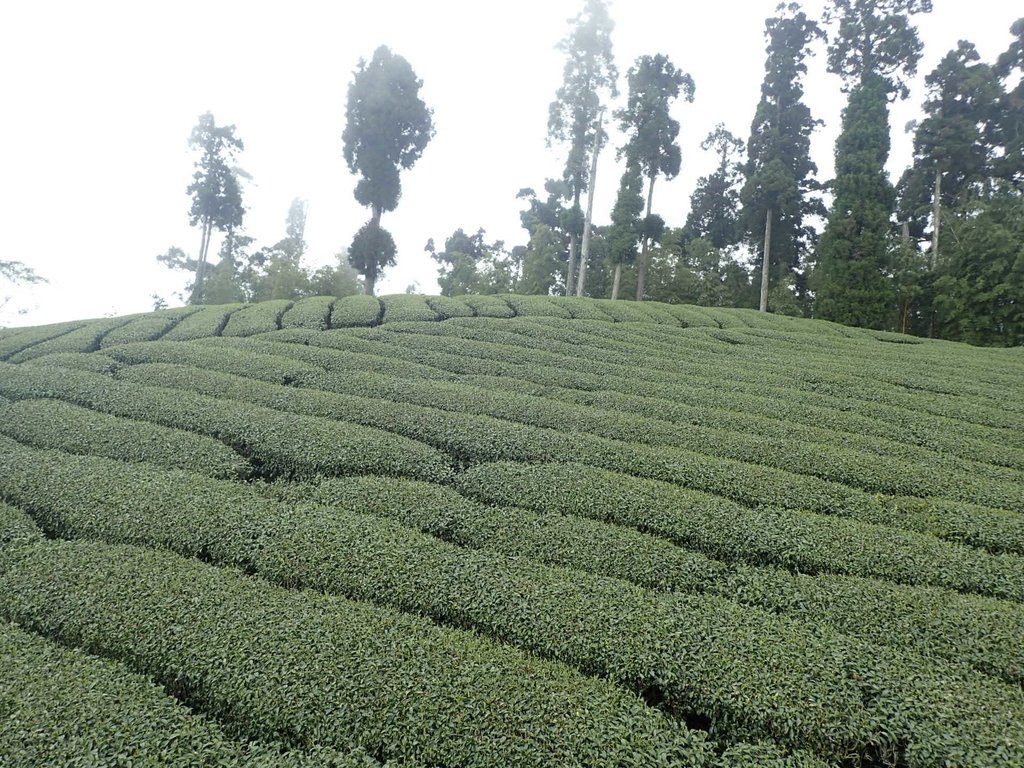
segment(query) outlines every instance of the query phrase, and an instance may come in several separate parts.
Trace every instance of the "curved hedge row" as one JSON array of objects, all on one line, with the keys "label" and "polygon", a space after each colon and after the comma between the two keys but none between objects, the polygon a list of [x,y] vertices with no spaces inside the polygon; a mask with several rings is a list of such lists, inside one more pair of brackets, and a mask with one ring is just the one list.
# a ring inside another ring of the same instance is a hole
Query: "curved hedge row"
[{"label": "curved hedge row", "polygon": [[463,302],[473,310],[474,315],[481,317],[506,318],[514,317],[515,313],[507,301],[497,296],[489,295],[464,295],[456,298]]},{"label": "curved hedge row", "polygon": [[380,322],[383,314],[383,308],[380,301],[376,297],[363,294],[355,294],[338,299],[333,306],[330,320],[332,328],[340,328],[376,325]]},{"label": "curved hedge row", "polygon": [[56,400],[20,400],[0,408],[0,432],[24,444],[42,448],[54,448],[73,453],[108,457],[130,462],[146,462],[167,468],[180,468],[215,477],[241,479],[249,475],[252,469],[245,460],[221,442],[192,432],[160,426],[148,422],[116,417]]},{"label": "curved hedge row", "polygon": [[424,298],[430,309],[434,311],[440,320],[445,320],[457,317],[470,317],[474,316],[474,312],[472,308],[464,302],[456,298],[444,296],[428,296]]},{"label": "curved hedge row", "polygon": [[[34,501],[31,508],[64,534],[147,541],[194,552],[197,537],[214,542],[206,556],[245,565],[277,583],[338,593],[425,614],[447,624],[474,629],[635,689],[673,713],[709,716],[714,734],[730,738],[767,738],[835,760],[850,754],[894,754],[913,768],[968,753],[980,765],[1011,764],[994,758],[991,750],[1004,742],[1024,748],[1024,699],[1016,689],[985,679],[960,667],[867,644],[819,627],[811,628],[711,596],[656,595],[619,581],[546,567],[520,558],[466,550],[431,539],[389,521],[361,515],[329,514],[317,506],[279,511],[267,503],[242,509],[224,504],[214,517],[190,504],[160,513],[146,503],[83,508],[57,497],[43,513],[47,502]],[[119,596],[118,577],[102,566],[90,583],[63,584],[59,564],[52,579],[43,579],[43,565],[28,584],[8,576],[0,582],[0,613],[13,602],[2,595],[39,594],[41,589],[59,601],[51,615],[80,614],[66,602],[88,603],[101,611],[138,600],[138,591]],[[200,638],[219,634],[204,624],[207,609],[222,618],[242,609],[207,582],[179,602],[200,614],[186,633],[193,658]],[[140,630],[157,636],[169,619],[137,615]],[[40,488],[46,475],[25,460],[26,486]],[[267,605],[271,594],[247,595],[248,612]],[[148,582],[142,600],[166,610],[167,594],[150,595]],[[235,519],[245,520],[234,535],[224,533]],[[88,628],[97,626],[89,610],[80,610]],[[953,685],[959,693],[952,702],[941,696]],[[92,484],[89,473],[78,470],[81,484]],[[37,622],[38,606],[21,616]],[[912,711],[903,706],[907,698],[918,703]],[[1011,749],[1007,759],[1022,759]]]},{"label": "curved hedge row", "polygon": [[382,323],[394,323],[414,321],[436,321],[440,319],[440,315],[430,307],[423,296],[414,294],[391,294],[380,297],[380,301],[383,306],[383,312]]},{"label": "curved hedge row", "polygon": [[7,357],[8,362],[19,363],[49,354],[72,352],[91,352],[99,349],[103,338],[112,331],[137,319],[138,315],[127,316],[88,321],[85,325],[31,345],[18,352]]},{"label": "curved hedge row", "polygon": [[120,326],[112,330],[104,336],[99,347],[103,348],[119,344],[143,342],[160,338],[184,319],[200,310],[198,306],[159,310],[147,315],[143,315],[128,323]]},{"label": "curved hedge row", "polygon": [[88,321],[73,321],[25,328],[4,329],[8,332],[0,341],[0,360],[5,360],[15,354],[35,345],[69,333],[84,326]]},{"label": "curved hedge row", "polygon": [[[754,387],[748,391],[711,387],[687,381],[687,376],[654,375],[636,376],[633,368],[616,375],[612,364],[583,363],[584,350],[577,349],[575,358],[549,355],[534,359],[530,350],[508,348],[497,344],[469,346],[468,342],[392,333],[387,344],[375,337],[363,338],[327,333],[304,342],[407,360],[462,375],[485,375],[532,382],[548,386],[607,395],[609,391],[634,398],[651,398],[671,404],[707,405],[744,412],[749,411],[774,418],[846,432],[850,431],[892,438],[894,422],[900,425],[906,440],[975,461],[984,456],[984,461],[1024,470],[1021,451],[1001,442],[1003,435],[983,426],[934,417],[909,422],[899,409],[879,405],[870,415],[848,411],[849,405],[840,403],[835,407],[824,407],[814,394],[792,390],[772,392]],[[488,357],[474,356],[485,351]]]},{"label": "curved hedge row", "polygon": [[730,566],[651,535],[589,519],[508,507],[487,507],[445,488],[427,483],[370,477],[349,477],[275,486],[273,494],[292,503],[308,502],[351,513],[364,513],[387,518],[462,546],[528,557],[546,563],[623,579],[649,589],[709,593],[813,623],[824,621],[840,631],[880,645],[891,645],[970,664],[976,669],[1017,683],[1024,682],[1024,606],[977,596],[840,575],[795,575],[775,567]]},{"label": "curved hedge row", "polygon": [[[861,379],[850,376],[838,378],[825,373],[812,373],[804,357],[797,357],[789,368],[802,372],[799,377],[763,366],[758,359],[763,356],[759,345],[746,359],[736,359],[734,355],[716,355],[706,359],[701,375],[718,380],[728,380],[737,390],[759,395],[771,394],[773,400],[787,399],[794,404],[830,405],[839,411],[854,408],[857,412],[887,421],[890,429],[893,423],[912,428],[923,420],[933,422],[942,430],[954,428],[983,440],[999,443],[1008,440],[1020,447],[1024,441],[1005,428],[1007,413],[993,408],[991,416],[979,421],[973,419],[977,404],[973,401],[965,413],[952,409],[946,414],[942,408],[928,410],[924,397],[897,397],[890,392],[894,388],[867,384]],[[635,376],[635,366],[609,360],[593,359],[579,348],[562,350],[511,348],[502,343],[465,339],[461,341],[431,338],[432,334],[403,333],[383,328],[366,335],[366,339],[387,341],[414,347],[417,352],[427,349],[499,361],[513,359],[521,366],[545,366],[612,379],[612,388],[637,394],[672,392],[686,371],[664,370],[644,361],[645,377],[639,381]],[[503,333],[500,323],[482,332]],[[772,345],[775,366],[782,364],[776,355],[778,345]],[[727,337],[728,332],[711,330],[706,333]],[[593,354],[607,356],[607,350]],[[588,347],[601,346],[593,342]],[[830,382],[827,386],[816,382]]]},{"label": "curved hedge row", "polygon": [[275,746],[233,741],[213,722],[192,713],[144,677],[133,673],[121,664],[89,656],[77,650],[64,648],[0,621],[0,712],[4,712],[4,724],[0,731],[0,760],[6,768],[38,768],[42,766],[115,766],[142,765],[187,768],[225,768],[247,766],[258,768],[326,767],[341,768],[371,768],[380,764],[365,755],[342,756],[323,749],[310,753],[284,750]]},{"label": "curved hedge row", "polygon": [[281,318],[281,328],[305,328],[320,331],[325,330],[330,327],[330,320],[331,308],[337,299],[329,296],[310,296],[296,301],[290,308],[286,309]]},{"label": "curved hedge row", "polygon": [[228,718],[246,737],[346,749],[356,745],[379,757],[437,765],[485,766],[618,765],[697,766],[710,764],[706,743],[607,683],[588,680],[560,665],[536,659],[460,631],[440,628],[422,619],[344,599],[288,590],[168,553],[85,542],[54,542],[7,553],[0,582],[0,613],[49,637],[127,661],[134,667],[188,692],[190,701],[211,716]]},{"label": "curved hedge row", "polygon": [[166,341],[186,341],[220,335],[229,321],[231,315],[246,305],[239,303],[232,304],[205,306],[182,320],[161,338]]},{"label": "curved hedge row", "polygon": [[64,400],[112,415],[144,420],[213,437],[232,446],[264,474],[273,475],[299,475],[370,473],[407,476],[427,480],[447,480],[452,472],[446,457],[426,445],[380,430],[336,421],[286,413],[240,401],[225,400],[158,387],[135,386],[100,375],[70,369],[0,364],[0,393],[15,399],[52,398]]},{"label": "curved hedge row", "polygon": [[[0,551],[8,547],[29,543],[42,541],[42,533],[33,520],[22,510],[0,502]],[[0,447],[4,446],[6,442],[0,441]]]},{"label": "curved hedge row", "polygon": [[[466,413],[340,393],[287,387],[197,368],[160,365],[141,365],[122,369],[118,374],[123,380],[143,385],[179,388],[221,398],[234,399],[301,414],[344,421],[387,430],[447,452],[459,461],[475,463],[508,459],[520,461],[564,461],[568,459],[711,493],[723,493],[746,506],[773,505],[850,518],[874,525],[897,526],[905,530],[944,536],[951,540],[992,545],[994,549],[1022,550],[1022,523],[1016,516],[994,510],[962,509],[956,506],[894,502],[834,483],[766,467],[684,451],[618,441],[582,433],[566,432]],[[1001,596],[1024,596],[1024,582]],[[1024,565],[1009,559],[1005,568],[1024,573]],[[406,393],[416,390],[418,385],[409,381]],[[463,402],[472,410],[468,396]]]},{"label": "curved hedge row", "polygon": [[722,560],[774,566],[811,574],[829,573],[876,578],[908,585],[925,585],[1024,602],[1024,559],[1011,555],[992,555],[924,535],[840,518],[769,507],[750,509],[716,496],[578,464],[522,464],[499,462],[472,467],[457,477],[456,485],[463,493],[488,503],[587,517],[637,528]]},{"label": "curved hedge row", "polygon": [[228,321],[221,333],[225,336],[247,336],[281,329],[281,321],[284,314],[295,302],[285,299],[278,299],[265,301],[244,306],[229,316]]}]

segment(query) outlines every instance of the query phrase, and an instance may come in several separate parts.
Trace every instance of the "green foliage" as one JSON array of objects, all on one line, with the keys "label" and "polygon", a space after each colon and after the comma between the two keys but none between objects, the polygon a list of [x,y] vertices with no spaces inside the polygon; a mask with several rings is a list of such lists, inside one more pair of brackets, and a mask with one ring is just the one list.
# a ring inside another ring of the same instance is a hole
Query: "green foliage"
[{"label": "green foliage", "polygon": [[331,309],[337,299],[332,296],[313,296],[298,300],[285,311],[281,318],[281,328],[306,328],[314,330],[326,330],[329,326]]},{"label": "green foliage", "polygon": [[46,338],[27,346],[17,353],[9,355],[6,359],[15,363],[19,363],[48,354],[76,352],[92,352],[99,349],[104,338],[111,332],[141,317],[137,315],[98,319],[57,335],[47,334]]},{"label": "green foliage", "polygon": [[367,477],[326,479],[315,483],[278,486],[274,492],[292,503],[309,502],[329,506],[332,510],[387,518],[463,547],[487,550],[621,579],[652,590],[715,594],[749,605],[815,622],[823,621],[845,633],[877,644],[916,649],[925,654],[965,662],[979,670],[1017,683],[1024,679],[1024,651],[1018,642],[1024,623],[1024,607],[980,597],[848,576],[791,574],[781,568],[732,566],[677,546],[663,538],[583,517],[477,504],[445,488],[425,483]]},{"label": "green foliage", "polygon": [[293,301],[285,299],[271,300],[245,306],[230,315],[227,323],[220,333],[225,336],[247,336],[277,330],[282,327],[282,316],[294,305]]},{"label": "green foliage", "polygon": [[685,228],[687,238],[706,238],[714,248],[721,249],[737,243],[741,235],[739,213],[742,164],[736,157],[744,152],[746,144],[726,129],[723,123],[719,123],[700,145],[704,151],[713,149],[719,161],[715,172],[699,179],[690,199],[690,211],[687,217]]},{"label": "green foliage", "polygon": [[171,429],[145,422],[111,416],[55,400],[21,400],[0,408],[0,432],[25,444],[43,448],[54,448],[74,453],[109,457],[132,462],[145,462],[168,468],[181,468],[216,477],[242,479],[251,473],[246,461],[218,441],[178,429]]},{"label": "green foliage", "polygon": [[340,328],[377,325],[382,321],[383,309],[381,302],[373,296],[360,294],[340,298],[333,305],[330,318],[330,328]]},{"label": "green foliage", "polygon": [[439,319],[445,320],[457,317],[471,317],[475,314],[473,308],[469,306],[466,302],[447,296],[425,296],[427,305],[438,315]]},{"label": "green foliage", "polygon": [[38,542],[42,540],[42,532],[31,518],[23,511],[0,501],[0,552],[8,548],[25,544]]},{"label": "green foliage", "polygon": [[566,57],[562,83],[549,107],[548,140],[567,144],[569,148],[563,176],[573,208],[579,208],[581,196],[590,187],[589,173],[590,157],[598,138],[598,118],[602,101],[617,96],[617,69],[614,62],[610,35],[614,27],[604,0],[585,0],[583,9],[572,21],[571,30],[559,44],[559,49]]},{"label": "green foliage", "polygon": [[417,78],[407,60],[393,53],[385,46],[379,46],[370,61],[360,60],[348,89],[346,108],[346,126],[343,133],[344,157],[351,171],[362,176],[355,189],[355,198],[361,204],[379,212],[395,210],[400,196],[399,169],[410,169],[419,158],[433,135],[431,112],[418,95],[423,82]]},{"label": "green foliage", "polygon": [[185,341],[212,336],[219,336],[226,326],[232,314],[242,308],[242,304],[237,303],[217,306],[203,306],[196,312],[183,319],[160,338],[166,341]]},{"label": "green foliage", "polygon": [[831,0],[825,12],[825,22],[836,27],[828,48],[828,71],[844,78],[846,89],[854,89],[873,76],[884,80],[886,91],[906,98],[908,91],[906,80],[914,76],[923,46],[911,21],[911,16],[932,11],[932,0]]},{"label": "green foliage", "polygon": [[547,316],[565,318],[571,317],[569,310],[545,297],[528,296],[509,294],[502,297],[514,311],[516,316]]},{"label": "green foliage", "polygon": [[252,462],[262,474],[309,476],[322,473],[349,474],[366,472],[408,476],[421,479],[442,480],[450,475],[447,459],[425,445],[378,430],[322,419],[300,416],[242,402],[229,402],[160,387],[143,387],[112,381],[109,377],[70,369],[3,365],[0,375],[0,390],[16,398],[54,397],[117,416],[144,420],[221,439]]},{"label": "green foliage", "polygon": [[380,301],[383,307],[383,316],[381,322],[386,323],[414,321],[434,321],[440,319],[439,314],[432,309],[423,296],[414,294],[393,294],[380,297]]},{"label": "green foliage", "polygon": [[144,677],[132,672],[122,664],[90,656],[74,648],[65,648],[23,631],[8,623],[0,623],[0,656],[5,674],[0,681],[0,705],[5,713],[5,726],[0,733],[0,754],[9,768],[36,768],[42,765],[155,765],[184,768],[244,766],[294,768],[321,766],[352,768],[380,765],[364,754],[341,755],[330,750],[286,751],[278,746],[234,741],[212,720],[195,714]]},{"label": "green foliage", "polygon": [[21,550],[0,579],[0,612],[51,637],[113,657],[131,659],[135,667],[189,692],[189,699],[209,715],[229,717],[246,738],[285,739],[296,744],[345,749],[355,746],[399,761],[470,766],[576,764],[612,766],[634,761],[648,765],[708,764],[707,748],[699,735],[688,734],[610,684],[587,679],[561,665],[547,663],[462,631],[440,628],[426,620],[367,604],[272,586],[245,576],[161,552],[80,542],[60,542]]},{"label": "green foliage", "polygon": [[396,258],[396,246],[390,233],[372,220],[362,226],[355,235],[348,251],[349,262],[364,278],[366,293],[372,297],[378,275],[385,267],[394,266]]},{"label": "green foliage", "polygon": [[208,267],[208,252],[214,229],[228,233],[229,240],[235,230],[241,228],[245,212],[238,180],[238,169],[232,165],[238,152],[244,149],[243,141],[235,136],[235,125],[217,126],[211,112],[205,112],[199,119],[189,139],[190,147],[202,153],[196,163],[192,182],[186,191],[193,198],[189,214],[191,226],[201,226],[201,239],[197,258],[193,261],[186,261],[180,249],[170,249],[179,253],[176,259],[169,250],[167,258],[161,258],[171,266],[195,271],[196,275],[190,286],[190,303],[201,303],[205,300],[204,281]]},{"label": "green foliage", "polygon": [[100,344],[101,348],[119,344],[149,341],[160,338],[170,331],[180,322],[199,311],[199,307],[183,307],[183,308],[159,310],[149,315],[145,315],[113,329],[102,338]]},{"label": "green foliage", "polygon": [[350,170],[360,175],[354,194],[359,203],[371,209],[371,218],[356,234],[349,249],[349,262],[364,276],[366,293],[372,295],[380,270],[395,263],[395,246],[391,235],[379,225],[382,213],[396,209],[401,193],[399,170],[412,168],[434,134],[431,112],[418,95],[423,82],[417,78],[408,62],[385,46],[379,46],[369,63],[361,59],[349,87],[346,108],[346,126],[343,133],[344,156]]},{"label": "green foliage", "polygon": [[[810,158],[810,138],[818,124],[804,102],[802,79],[807,70],[806,61],[812,42],[824,38],[823,31],[794,2],[788,6],[779,5],[779,15],[766,20],[767,53],[765,76],[747,144],[749,157],[744,169],[745,181],[740,195],[743,205],[743,229],[748,243],[755,254],[754,283],[759,285],[765,245],[766,219],[771,215],[769,286],[776,286],[785,279],[795,281],[801,298],[805,292],[803,267],[817,236],[808,219],[825,214],[824,206],[812,194],[820,188],[814,178],[817,168]],[[773,312],[779,309],[770,300],[767,305]]]},{"label": "green foliage", "polygon": [[[59,665],[45,668],[50,690],[9,671],[27,697],[0,699],[0,709],[26,719],[0,733],[0,761],[68,762],[61,751],[94,744],[101,763],[110,744],[144,765],[145,722],[163,723],[170,738],[208,721],[212,762],[339,765],[365,760],[414,765],[853,766],[1017,765],[1024,761],[1024,654],[1024,411],[1020,355],[747,310],[501,293],[483,297],[321,297],[243,319],[254,335],[223,336],[232,307],[199,308],[165,332],[169,313],[0,332],[0,352],[25,361],[0,367],[0,620],[129,667],[189,707],[186,723],[146,696],[78,693],[80,683],[103,693],[109,684]],[[952,258],[954,236],[969,231],[979,263],[1011,246],[1019,200],[1010,189],[944,229],[943,258]],[[677,229],[654,247],[651,288],[660,287],[659,264],[696,255]],[[221,460],[255,477],[210,478]],[[35,705],[53,688],[52,710]]]},{"label": "green foliage", "polygon": [[581,465],[493,463],[474,467],[459,475],[459,490],[485,502],[593,518],[653,533],[717,559],[781,567],[808,574],[830,573],[881,579],[901,584],[930,586],[1024,602],[1024,576],[1020,557],[988,555],[925,535],[846,519],[766,506],[750,509],[723,497],[638,478]]},{"label": "green foliage", "polygon": [[[546,568],[526,560],[466,551],[382,521],[356,515],[326,515],[318,508],[298,508],[249,522],[265,534],[255,543],[244,533],[226,541],[263,576],[294,587],[309,587],[424,613],[447,624],[471,627],[665,699],[662,707],[706,713],[716,730],[727,726],[739,738],[773,738],[796,749],[812,749],[833,759],[852,751],[890,750],[907,753],[908,765],[924,765],[949,753],[941,735],[954,731],[958,747],[979,757],[1021,726],[1013,720],[1024,706],[1007,688],[957,666],[868,645],[818,627],[814,632],[790,621],[709,596],[653,595],[621,582]],[[313,642],[328,634],[331,664],[339,664],[334,648],[363,648],[362,635],[338,637],[337,628],[369,627],[398,670],[410,675],[380,622],[354,611],[355,605],[332,599],[329,613],[314,593],[284,593],[226,574],[155,554],[81,546],[35,548],[15,559],[0,582],[18,600],[0,598],[0,611],[71,641],[97,645],[107,653],[138,655],[135,644],[181,620],[166,608],[172,594],[184,592],[176,602],[195,617],[174,634],[188,650],[188,661],[175,645],[141,662],[150,667],[171,663],[200,690],[220,678],[188,674],[209,648],[230,671],[241,651],[247,669],[265,669],[262,688],[287,668],[290,691],[309,669],[323,685],[339,686],[334,676],[353,673],[344,663],[330,676],[319,664],[289,665],[296,638],[286,629],[279,646],[251,624],[251,605],[261,605],[257,617],[282,623]],[[701,752],[702,740],[670,728],[633,699],[633,718],[620,694],[621,718],[638,731],[624,748],[637,751],[645,739]],[[72,514],[71,525],[88,534],[124,540],[123,527],[107,519]],[[908,713],[890,696],[862,697],[862,680],[871,687],[928,695],[926,704]],[[514,679],[519,697],[529,691],[521,676],[510,678],[495,648],[481,664],[499,674],[475,682],[484,691],[491,680]],[[389,616],[387,622],[416,640],[417,658],[431,660],[434,646],[427,634]],[[951,684],[965,687],[972,697],[952,714],[934,696]],[[154,523],[173,537],[175,514],[155,520],[143,514],[137,537]],[[429,718],[449,751],[463,743],[434,720]],[[120,582],[147,584],[144,595],[124,596]],[[474,657],[464,652],[457,667],[463,675],[475,670]],[[611,717],[594,715],[574,720],[602,729]],[[808,719],[808,703],[828,699],[832,706]],[[390,706],[402,697],[393,691],[369,710]],[[216,647],[203,638],[214,633],[207,621],[222,627]],[[247,630],[225,633],[225,614]],[[455,655],[463,648],[449,635],[442,646]],[[249,727],[260,724],[259,708],[250,704]],[[191,537],[203,531],[202,515],[194,515],[198,525],[186,529]],[[765,654],[788,661],[766,669]],[[249,640],[256,635],[269,642],[256,651]],[[468,696],[468,690],[458,685],[446,695]],[[136,615],[129,634],[117,625]],[[448,700],[439,692],[430,697],[433,707]],[[254,735],[270,739],[276,733],[257,731]],[[229,522],[217,514],[214,526]]]},{"label": "green foliage", "polygon": [[0,359],[6,360],[13,355],[41,342],[48,341],[69,333],[85,326],[87,321],[74,321],[33,327],[12,329],[5,329],[5,334],[0,340]]},{"label": "green foliage", "polygon": [[895,326],[895,299],[888,273],[887,245],[890,228],[889,218],[895,207],[895,194],[884,168],[890,146],[886,80],[871,73],[852,91],[843,115],[843,128],[836,145],[836,175],[833,204],[820,245],[812,285],[815,292],[814,316],[844,324],[889,330]]}]

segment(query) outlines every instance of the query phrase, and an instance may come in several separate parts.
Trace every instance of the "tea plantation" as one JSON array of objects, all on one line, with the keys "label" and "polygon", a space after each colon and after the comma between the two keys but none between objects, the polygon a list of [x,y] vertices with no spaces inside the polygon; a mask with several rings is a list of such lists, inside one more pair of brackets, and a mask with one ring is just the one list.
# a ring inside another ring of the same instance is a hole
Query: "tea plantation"
[{"label": "tea plantation", "polygon": [[910,768],[1024,766],[1024,350],[977,348],[739,310],[535,296],[428,297],[400,295],[171,309],[142,315],[0,331],[0,766],[637,766],[720,768]]}]

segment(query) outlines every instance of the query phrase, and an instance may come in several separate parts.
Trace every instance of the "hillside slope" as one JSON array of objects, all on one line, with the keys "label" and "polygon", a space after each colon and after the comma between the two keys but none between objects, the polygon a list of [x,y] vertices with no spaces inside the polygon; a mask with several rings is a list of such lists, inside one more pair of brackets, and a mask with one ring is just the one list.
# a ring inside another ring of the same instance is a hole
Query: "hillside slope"
[{"label": "hillside slope", "polygon": [[735,310],[548,297],[488,296],[449,298],[398,295],[174,309],[145,314],[0,332],[0,764],[71,765],[92,754],[100,764],[415,766],[1021,766],[1024,751],[1024,355]]}]

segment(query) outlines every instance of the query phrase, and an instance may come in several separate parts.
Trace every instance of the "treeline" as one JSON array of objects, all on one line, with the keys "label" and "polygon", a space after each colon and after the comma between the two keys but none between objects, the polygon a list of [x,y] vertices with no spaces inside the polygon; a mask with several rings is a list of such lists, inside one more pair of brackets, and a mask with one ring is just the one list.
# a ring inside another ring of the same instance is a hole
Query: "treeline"
[{"label": "treeline", "polygon": [[[672,178],[679,170],[678,124],[669,114],[673,100],[693,101],[694,81],[662,56],[640,56],[627,75],[627,106],[613,113],[628,141],[617,151],[626,164],[608,226],[594,227],[583,267],[575,267],[576,246],[587,222],[578,200],[587,187],[585,158],[600,150],[599,134],[604,98],[616,95],[609,36],[613,28],[602,1],[590,0],[561,47],[567,52],[566,81],[551,106],[550,139],[565,139],[569,150],[562,178],[546,180],[542,194],[527,188],[519,194],[529,207],[520,214],[529,244],[509,249],[459,228],[439,248],[431,241],[426,248],[439,263],[443,294],[506,292],[573,294],[743,307],[983,344],[1018,345],[1024,341],[1024,18],[1011,25],[1012,44],[994,63],[983,62],[973,44],[962,40],[926,78],[925,118],[914,126],[914,161],[895,187],[884,172],[890,149],[889,103],[909,97],[908,81],[915,73],[923,50],[912,17],[931,10],[931,3],[919,0],[831,0],[820,23],[808,17],[796,3],[782,4],[764,26],[767,42],[764,81],[746,141],[719,124],[700,145],[718,158],[714,172],[698,181],[683,225],[670,226],[651,208],[655,179]],[[811,134],[820,124],[804,101],[802,81],[819,43],[827,46],[827,70],[841,77],[848,100],[835,150],[836,179],[820,181],[809,151]],[[568,110],[592,129],[564,133],[560,116]],[[581,97],[579,82],[595,86]]]},{"label": "treeline", "polygon": [[[694,100],[697,83],[664,54],[640,56],[627,71],[622,101],[612,43],[613,24],[605,0],[587,0],[558,47],[565,56],[564,78],[549,109],[548,142],[566,150],[562,174],[519,192],[524,245],[489,242],[484,231],[458,229],[438,245],[431,238],[425,249],[438,264],[443,295],[506,293],[577,295],[742,307],[982,344],[1020,345],[1024,337],[1024,17],[1011,25],[1011,45],[993,62],[984,62],[971,42],[961,41],[926,78],[925,118],[914,125],[914,160],[895,186],[884,171],[890,149],[889,103],[909,98],[908,82],[916,73],[923,49],[914,18],[931,10],[931,0],[829,0],[822,20],[811,19],[796,3],[782,3],[765,23],[766,59],[759,100],[745,140],[719,124],[700,146],[717,157],[715,171],[697,181],[686,219],[672,225],[656,212],[655,182],[678,175],[682,157],[673,105]],[[395,208],[401,195],[399,173],[416,163],[433,134],[431,110],[419,99],[420,82],[406,60],[381,47],[370,62],[361,61],[350,86],[343,151],[351,171],[359,176],[354,195],[370,214],[335,267],[312,274],[301,269],[302,240],[295,203],[289,215],[287,237],[274,247],[250,251],[251,240],[239,234],[243,212],[234,155],[243,147],[232,126],[218,129],[206,114],[192,137],[202,151],[192,187],[192,223],[201,227],[200,256],[194,260],[174,248],[160,259],[195,273],[191,301],[229,301],[373,291],[378,275],[396,260],[394,239],[381,225],[382,214]],[[827,71],[839,76],[848,99],[835,149],[835,179],[822,181],[810,156],[810,138],[820,123],[804,100],[803,80],[822,45]],[[607,122],[616,124],[626,141],[615,150],[623,169],[609,225],[593,226],[593,193],[598,154],[608,145]],[[210,267],[206,252],[214,229],[226,234],[218,263]]]}]

